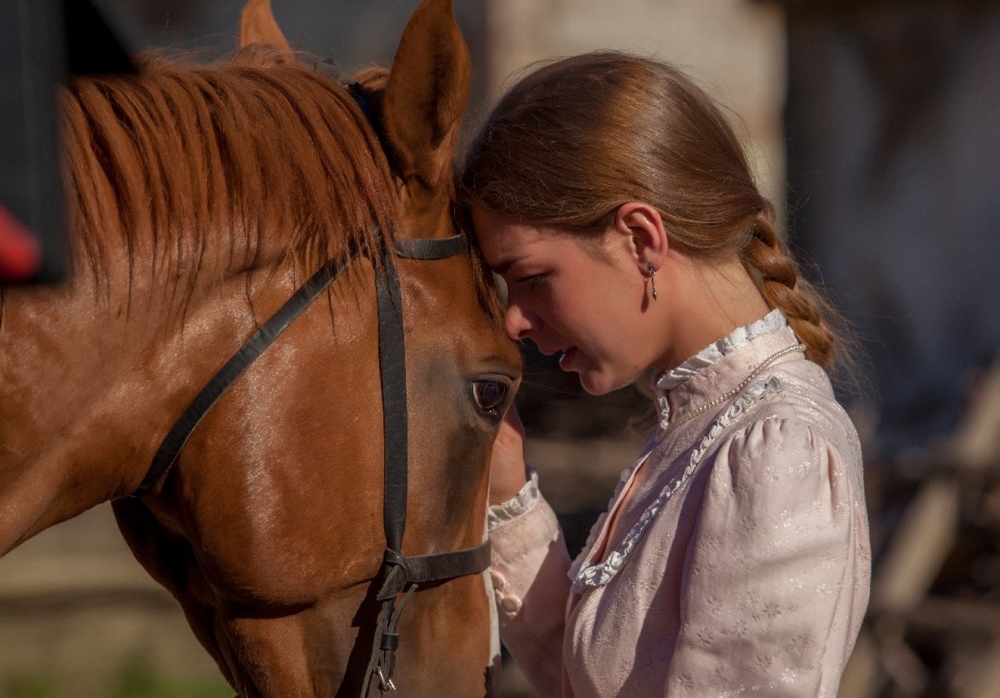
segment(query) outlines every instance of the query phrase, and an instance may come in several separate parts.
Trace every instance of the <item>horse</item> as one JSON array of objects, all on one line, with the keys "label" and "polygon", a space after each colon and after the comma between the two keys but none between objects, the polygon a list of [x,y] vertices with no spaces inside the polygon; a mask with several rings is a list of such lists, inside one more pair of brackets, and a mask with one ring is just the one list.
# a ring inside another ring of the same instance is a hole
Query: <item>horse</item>
[{"label": "horse", "polygon": [[[469,92],[469,58],[449,0],[423,0],[407,24],[390,69],[366,69],[347,87],[292,51],[264,0],[249,0],[241,17],[239,49],[221,64],[197,65],[175,57],[144,56],[135,75],[74,77],[60,93],[71,276],[61,285],[8,287],[0,299],[0,555],[43,530],[109,500],[122,535],[139,563],[178,600],[195,635],[240,697],[357,696],[395,689],[400,696],[490,696],[499,652],[484,550],[489,452],[500,420],[520,380],[520,356],[501,328],[496,290],[474,246],[465,244],[453,207],[452,156]],[[308,291],[311,298],[276,330],[272,321],[290,301]],[[263,335],[268,346],[208,390]],[[437,573],[416,561],[452,555],[460,561]],[[395,329],[384,330],[383,310],[396,316]],[[405,427],[389,419],[401,406]]]}]

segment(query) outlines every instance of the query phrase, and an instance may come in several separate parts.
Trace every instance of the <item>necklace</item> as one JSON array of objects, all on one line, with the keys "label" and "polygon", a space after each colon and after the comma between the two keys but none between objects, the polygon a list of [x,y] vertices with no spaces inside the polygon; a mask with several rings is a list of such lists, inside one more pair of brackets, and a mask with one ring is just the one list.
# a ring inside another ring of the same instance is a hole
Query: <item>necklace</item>
[{"label": "necklace", "polygon": [[782,349],[772,354],[754,368],[736,387],[717,397],[683,418],[669,424],[656,435],[656,443],[661,443],[666,436],[674,431],[680,426],[709,410],[733,398],[746,388],[764,369],[783,356],[798,351],[803,351],[806,347],[800,343]]}]

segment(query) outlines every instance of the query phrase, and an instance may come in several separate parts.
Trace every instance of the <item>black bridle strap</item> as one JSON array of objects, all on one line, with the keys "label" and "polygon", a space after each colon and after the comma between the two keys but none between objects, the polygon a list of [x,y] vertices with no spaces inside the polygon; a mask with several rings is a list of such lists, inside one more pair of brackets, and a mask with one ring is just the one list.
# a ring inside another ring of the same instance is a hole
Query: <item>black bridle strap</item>
[{"label": "black bridle strap", "polygon": [[194,399],[174,424],[161,443],[144,478],[131,496],[136,496],[151,490],[173,465],[196,427],[218,400],[256,359],[267,349],[310,304],[332,284],[357,257],[357,250],[353,248],[325,264],[308,279],[234,354],[220,369]]},{"label": "black bridle strap", "polygon": [[442,238],[400,239],[395,241],[397,256],[408,259],[423,260],[435,260],[448,258],[465,252],[467,248],[466,238],[462,235],[455,235],[450,237]]},{"label": "black bridle strap", "polygon": [[408,581],[415,583],[435,582],[481,572],[489,566],[491,549],[488,541],[473,548],[424,555],[407,558],[408,568]]},{"label": "black bridle strap", "polygon": [[[406,514],[408,471],[408,416],[406,390],[405,347],[400,286],[392,255],[386,253],[383,257],[383,274],[376,278],[379,332],[378,343],[383,411],[384,465],[384,509],[383,516],[387,551],[391,551],[401,557]],[[404,239],[395,241],[397,254],[407,259],[428,260],[444,259],[463,252],[466,248],[464,236],[457,235],[441,239]],[[398,565],[398,558],[385,559],[386,565]],[[408,581],[423,581],[406,574]]]},{"label": "black bridle strap", "polygon": [[383,411],[384,465],[384,507],[383,518],[387,549],[401,554],[407,504],[408,444],[405,352],[401,295],[398,279],[391,255],[386,253],[383,259],[383,273],[376,278],[378,321],[378,345]]},{"label": "black bridle strap", "polygon": [[[388,254],[383,261],[385,273],[376,279],[379,323],[379,354],[383,407],[385,462],[384,506],[383,515],[386,545],[376,587],[376,599],[382,603],[375,630],[371,654],[362,687],[362,698],[368,696],[375,678],[379,692],[394,691],[395,653],[398,647],[398,621],[406,604],[421,583],[438,581],[481,573],[490,564],[490,545],[488,541],[474,548],[409,557],[404,554],[402,545],[407,509],[408,460],[407,456],[408,418],[406,403],[405,350],[401,297],[394,261]],[[463,236],[442,239],[398,240],[396,246],[398,257],[426,260],[450,258],[467,250]]]},{"label": "black bridle strap", "polygon": [[[376,278],[379,332],[378,341],[383,411],[384,469],[383,523],[386,541],[377,600],[390,601],[403,591],[408,584],[435,581],[481,572],[489,565],[489,542],[469,549],[409,557],[404,554],[402,545],[406,522],[408,481],[408,416],[406,390],[405,346],[400,285],[392,256],[386,253],[383,259],[383,273]],[[423,260],[441,259],[459,254],[466,249],[464,237],[457,235],[448,238],[396,241],[397,254],[406,258]]]}]

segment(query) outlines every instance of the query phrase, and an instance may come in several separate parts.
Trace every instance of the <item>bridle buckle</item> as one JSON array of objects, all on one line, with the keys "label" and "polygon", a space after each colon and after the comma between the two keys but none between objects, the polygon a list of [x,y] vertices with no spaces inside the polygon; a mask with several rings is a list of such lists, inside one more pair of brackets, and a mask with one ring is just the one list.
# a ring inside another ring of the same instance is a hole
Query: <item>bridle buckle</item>
[{"label": "bridle buckle", "polygon": [[394,691],[397,689],[391,679],[386,679],[383,673],[381,665],[375,669],[379,678],[379,687],[381,691]]}]

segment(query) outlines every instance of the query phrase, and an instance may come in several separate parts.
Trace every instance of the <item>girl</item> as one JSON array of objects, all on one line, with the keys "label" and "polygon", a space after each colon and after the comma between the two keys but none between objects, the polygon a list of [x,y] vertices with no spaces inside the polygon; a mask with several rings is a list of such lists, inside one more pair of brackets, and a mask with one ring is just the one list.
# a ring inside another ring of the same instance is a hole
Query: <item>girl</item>
[{"label": "girl", "polygon": [[685,76],[666,64],[618,53],[600,52],[558,61],[526,76],[503,97],[472,145],[458,189],[486,261],[507,285],[506,331],[515,339],[532,338],[543,353],[559,353],[562,370],[577,372],[586,391],[601,395],[651,375],[656,425],[641,459],[624,473],[607,512],[598,520],[581,555],[571,564],[553,512],[538,491],[537,476],[523,464],[523,432],[512,410],[495,442],[491,478],[492,575],[503,642],[542,696],[834,696],[868,603],[870,556],[859,441],[851,422],[834,397],[826,372],[839,347],[824,303],[803,279],[775,229],[772,206],[760,195],[739,142],[717,106]]}]

